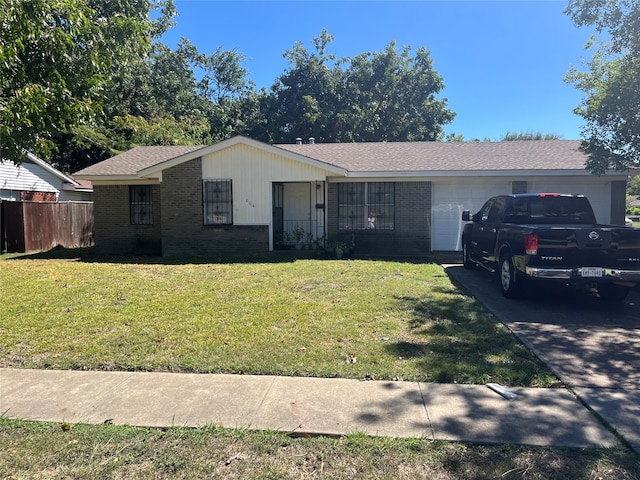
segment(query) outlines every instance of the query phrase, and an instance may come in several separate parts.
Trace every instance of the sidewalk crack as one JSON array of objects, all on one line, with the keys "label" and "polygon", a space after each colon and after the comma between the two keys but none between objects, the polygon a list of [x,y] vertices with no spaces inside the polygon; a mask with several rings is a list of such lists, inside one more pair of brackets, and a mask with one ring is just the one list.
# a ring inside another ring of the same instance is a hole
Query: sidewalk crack
[{"label": "sidewalk crack", "polygon": [[255,420],[258,416],[264,405],[267,397],[270,393],[273,387],[278,376],[272,376],[272,380],[266,389],[262,397],[251,418],[248,423],[248,428],[251,428]]},{"label": "sidewalk crack", "polygon": [[430,438],[431,440],[435,440],[435,435],[427,406],[425,395],[421,387],[421,383],[419,381],[418,383],[418,387],[421,397],[427,420],[429,426],[430,434]]}]

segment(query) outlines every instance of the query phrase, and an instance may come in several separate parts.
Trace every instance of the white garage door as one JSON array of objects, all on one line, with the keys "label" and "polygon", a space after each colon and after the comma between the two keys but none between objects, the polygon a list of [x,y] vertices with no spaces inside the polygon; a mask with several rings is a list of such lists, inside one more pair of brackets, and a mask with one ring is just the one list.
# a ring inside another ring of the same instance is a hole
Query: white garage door
[{"label": "white garage door", "polygon": [[473,213],[477,212],[488,199],[494,195],[511,194],[511,181],[502,181],[494,179],[488,180],[471,180],[466,179],[458,181],[434,181],[432,185],[432,223],[431,227],[432,251],[461,251],[461,236],[464,223],[461,219],[462,211],[469,210]]},{"label": "white garage door", "polygon": [[610,223],[611,213],[611,184],[603,182],[576,182],[572,181],[566,182],[552,181],[544,180],[531,180],[527,182],[527,191],[534,193],[546,192],[549,193],[560,193],[583,194],[588,198],[595,213],[597,222],[606,224]]}]

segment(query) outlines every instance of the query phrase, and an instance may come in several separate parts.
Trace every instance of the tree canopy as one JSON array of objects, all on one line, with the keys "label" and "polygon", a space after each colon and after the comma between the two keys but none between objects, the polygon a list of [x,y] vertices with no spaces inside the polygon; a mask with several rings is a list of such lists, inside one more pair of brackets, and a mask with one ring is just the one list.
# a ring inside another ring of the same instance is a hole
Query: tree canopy
[{"label": "tree canopy", "polygon": [[448,100],[435,97],[444,87],[444,82],[434,69],[430,53],[424,48],[418,48],[412,56],[411,47],[403,47],[399,52],[394,41],[390,43],[381,52],[363,53],[351,59],[338,59],[326,51],[334,38],[326,30],[313,40],[315,51],[310,53],[302,43],[297,43],[293,49],[284,53],[291,65],[273,87],[270,102],[272,109],[272,139],[277,142],[292,142],[297,137],[312,137],[322,142],[405,141],[441,140],[444,135],[442,126],[452,121],[455,114],[446,107]]},{"label": "tree canopy", "polygon": [[[131,59],[144,56],[151,46],[152,38],[161,34],[169,25],[173,10],[172,0],[0,0],[0,121],[0,155],[19,162],[25,150],[42,151],[53,147],[50,137],[97,118],[104,108],[104,90],[116,73],[126,69]],[[158,20],[149,20],[149,14],[152,9],[161,12]]]},{"label": "tree canopy", "polygon": [[627,183],[627,194],[632,196],[636,196],[636,197],[640,196],[640,176],[633,176]]},{"label": "tree canopy", "polygon": [[640,2],[636,0],[570,0],[566,12],[577,26],[594,26],[597,31],[608,35],[610,42],[595,44],[593,39],[587,43],[587,48],[596,48],[592,58],[587,64],[588,71],[571,70],[566,77],[566,81],[585,93],[583,101],[574,111],[587,122],[582,132],[584,149],[589,155],[586,168],[594,174],[602,174],[609,168],[623,170],[640,167],[640,80]]},{"label": "tree canopy", "polygon": [[520,141],[543,140],[558,140],[562,138],[560,135],[550,133],[544,134],[541,132],[534,132],[530,131],[522,132],[513,132],[509,131],[502,137],[501,141]]}]

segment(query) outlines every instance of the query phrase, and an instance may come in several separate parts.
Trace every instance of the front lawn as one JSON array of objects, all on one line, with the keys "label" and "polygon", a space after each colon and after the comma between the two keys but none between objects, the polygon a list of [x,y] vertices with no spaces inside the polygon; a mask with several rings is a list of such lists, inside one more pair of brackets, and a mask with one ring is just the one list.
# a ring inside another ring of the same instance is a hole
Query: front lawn
[{"label": "front lawn", "polygon": [[[558,380],[477,302],[453,286],[440,265],[387,261],[303,261],[272,263],[195,263],[167,264],[131,258],[103,261],[30,255],[0,258],[0,366],[45,368],[110,369],[273,374],[477,383],[493,381],[509,385],[553,386]],[[281,433],[222,429],[218,427],[153,429],[111,425],[69,425],[8,419],[0,416],[0,478],[312,478],[554,479],[569,478],[634,479],[638,470],[638,456],[625,449],[559,449],[521,446],[476,446],[453,442],[434,442],[424,438],[404,439],[350,435],[338,438],[293,438]]]},{"label": "front lawn", "polygon": [[188,263],[171,264],[133,258],[107,261],[27,255],[0,259],[0,367],[267,374],[468,383],[496,382],[508,385],[551,386],[558,380],[491,314],[472,298],[454,287],[440,265],[397,261],[350,260],[305,260],[276,262]]}]

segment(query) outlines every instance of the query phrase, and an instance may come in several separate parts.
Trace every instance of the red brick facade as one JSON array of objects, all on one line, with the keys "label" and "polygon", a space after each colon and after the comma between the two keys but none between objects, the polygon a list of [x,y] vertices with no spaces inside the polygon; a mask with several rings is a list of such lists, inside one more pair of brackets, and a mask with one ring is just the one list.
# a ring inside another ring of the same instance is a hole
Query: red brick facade
[{"label": "red brick facade", "polygon": [[132,225],[130,220],[129,185],[94,185],[94,215],[95,219],[94,234],[96,248],[103,253],[116,254],[147,254],[158,255],[162,252],[160,239],[161,209],[160,185],[152,185],[153,218],[154,222],[152,225]]}]

